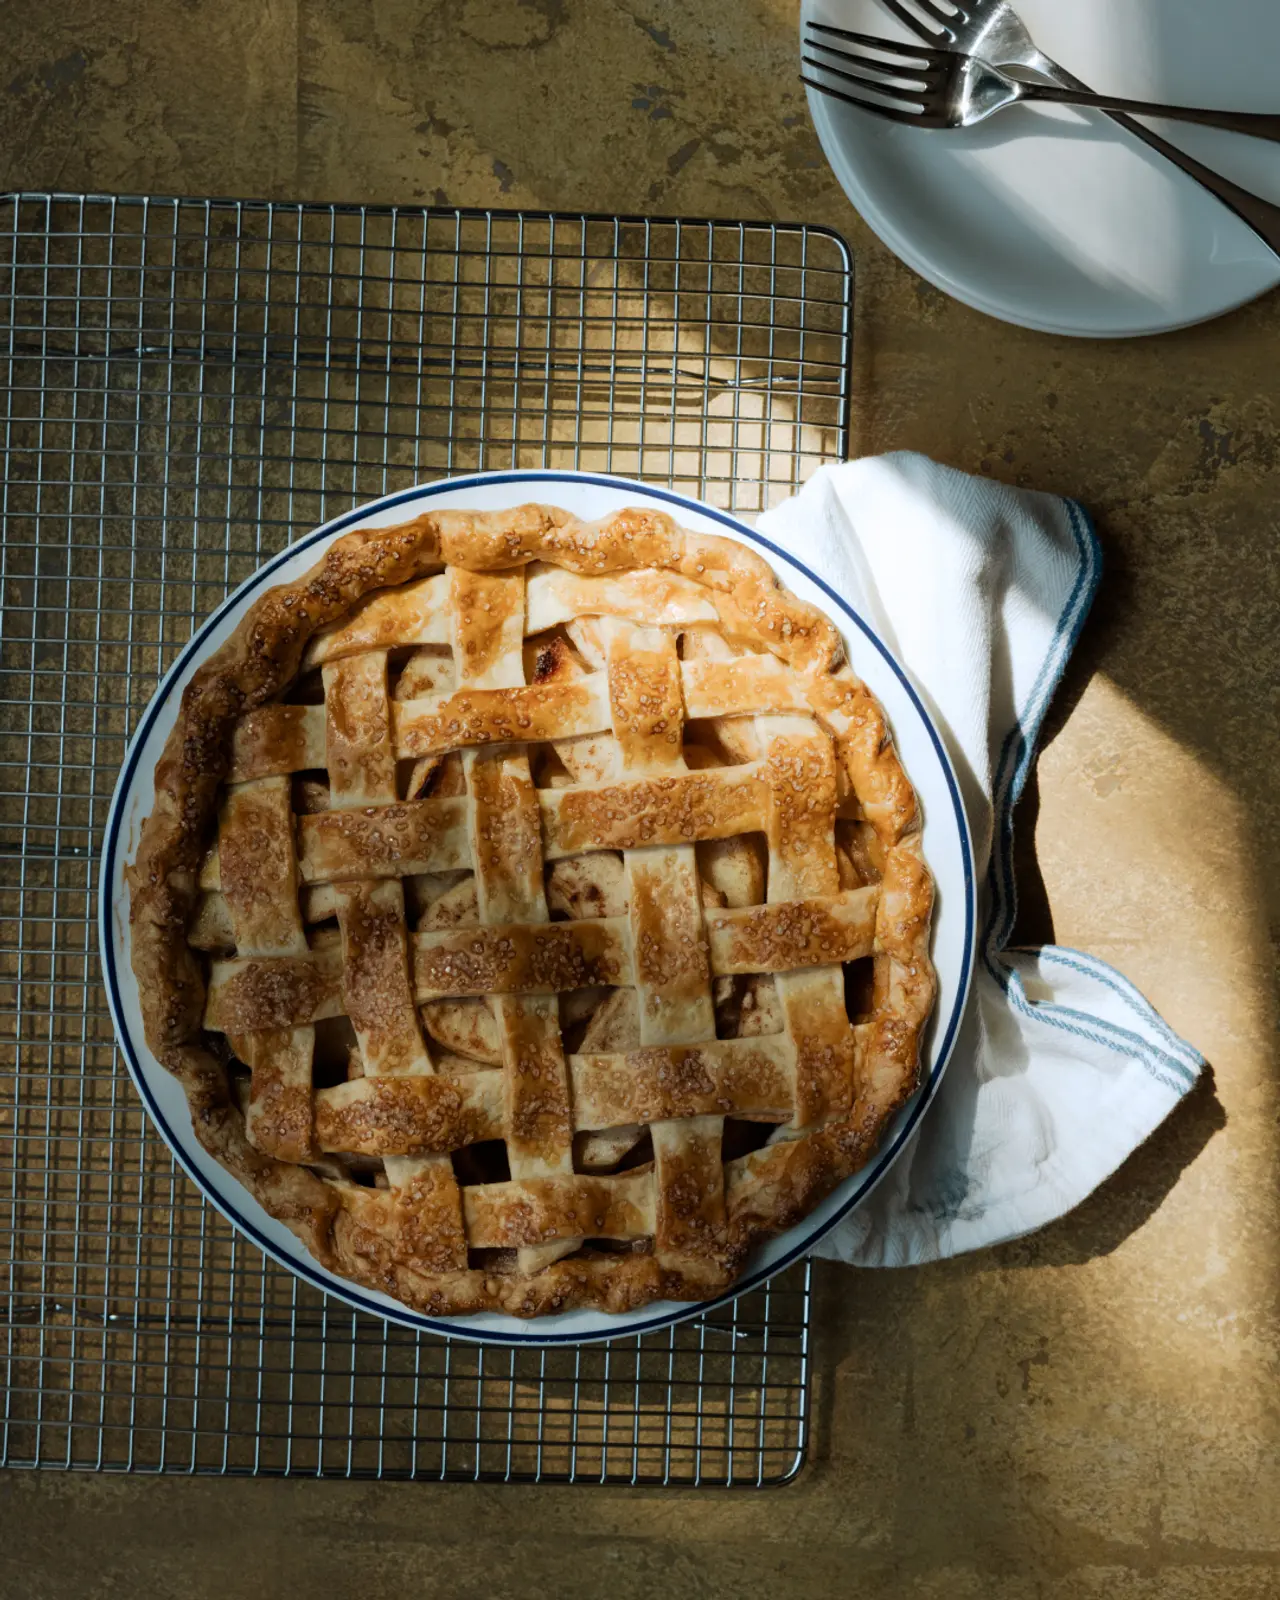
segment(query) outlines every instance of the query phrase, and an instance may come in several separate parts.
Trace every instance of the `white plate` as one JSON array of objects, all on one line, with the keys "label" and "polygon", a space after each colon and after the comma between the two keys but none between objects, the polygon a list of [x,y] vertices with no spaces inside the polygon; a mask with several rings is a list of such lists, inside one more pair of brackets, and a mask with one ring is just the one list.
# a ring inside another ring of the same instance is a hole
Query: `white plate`
[{"label": "white plate", "polygon": [[[1220,315],[1280,283],[1280,261],[1250,229],[1204,190],[1101,113],[1057,107],[1015,107],[972,129],[939,132],[897,125],[809,90],[809,104],[819,138],[840,183],[865,220],[894,252],[929,281],[963,302],[1004,320],[1049,333],[1117,337],[1166,331]],[[1019,0],[1018,10],[1040,48],[1096,90],[1163,102],[1245,110],[1280,112],[1280,0]],[[1165,137],[1254,192],[1280,204],[1280,144],[1165,121],[1152,125]],[[879,36],[912,37],[877,0],[803,0],[802,18],[836,23]]]},{"label": "white plate", "polygon": [[322,1267],[284,1225],[270,1217],[200,1146],[193,1133],[183,1091],[147,1050],[131,962],[125,863],[135,855],[142,821],[153,809],[153,769],[177,714],[182,690],[196,668],[235,628],[248,605],[267,585],[291,580],[311,566],[334,537],[350,527],[395,524],[431,507],[505,508],[534,499],[553,502],[589,520],[628,505],[649,503],[674,514],[692,530],[734,537],[762,551],[795,594],[822,607],[841,627],[854,667],[880,699],[923,805],[925,851],[938,885],[933,952],[939,976],[939,998],[926,1043],[924,1086],[893,1123],[874,1162],[828,1197],[802,1225],[760,1247],[726,1299],[756,1284],[800,1255],[874,1185],[893,1160],[934,1092],[953,1044],[968,987],[974,944],[974,888],[971,846],[953,769],[914,689],[878,640],[846,604],[782,552],[728,516],[681,496],[620,479],[581,474],[530,471],[448,480],[381,499],[331,522],[275,557],[241,586],[197,632],[158,689],[127,752],[107,823],[100,888],[100,948],[110,1005],[127,1064],[157,1128],[206,1197],[261,1248],[300,1276],[354,1306],[407,1326],[499,1343],[575,1342],[636,1333],[696,1315],[707,1306],[662,1302],[622,1316],[587,1310],[540,1319],[536,1324],[500,1314],[428,1319],[380,1293],[360,1288]]}]

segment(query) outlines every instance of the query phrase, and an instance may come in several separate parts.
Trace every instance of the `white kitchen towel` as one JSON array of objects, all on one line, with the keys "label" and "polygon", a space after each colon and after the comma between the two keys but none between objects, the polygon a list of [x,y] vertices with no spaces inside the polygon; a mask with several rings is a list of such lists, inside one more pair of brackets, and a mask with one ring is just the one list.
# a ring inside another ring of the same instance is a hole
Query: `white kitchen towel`
[{"label": "white kitchen towel", "polygon": [[1088,518],[1076,503],[975,478],[912,454],[898,454],[823,468],[798,495],[760,519],[760,531],[798,558],[862,613],[912,677],[953,756],[973,838],[979,897],[979,939],[972,990],[952,1057],[935,1099],[910,1142],[874,1193],[819,1243],[816,1253],[864,1266],[911,1265],[995,1244],[1037,1229],[1079,1204],[1150,1134],[1194,1083],[1204,1063],[1117,971],[1095,958],[1063,946],[1009,949],[1016,908],[1012,861],[1013,811],[1031,767],[1044,714],[1083,624],[1101,576],[1101,550]]}]

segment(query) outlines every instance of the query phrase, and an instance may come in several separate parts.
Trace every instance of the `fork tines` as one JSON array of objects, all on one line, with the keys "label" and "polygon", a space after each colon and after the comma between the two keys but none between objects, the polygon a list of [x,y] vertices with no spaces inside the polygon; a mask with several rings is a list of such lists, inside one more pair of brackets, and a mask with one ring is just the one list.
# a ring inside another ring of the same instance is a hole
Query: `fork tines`
[{"label": "fork tines", "polygon": [[[864,34],[844,27],[809,20],[807,26],[811,33],[820,33],[885,54],[907,59],[922,66],[928,66],[934,53],[926,46],[883,37]],[[810,47],[853,56],[858,53],[810,39]],[[878,63],[883,67],[889,63]]]},{"label": "fork tines", "polygon": [[[922,46],[865,34],[830,24],[810,22],[806,47],[834,60],[815,59],[812,55],[802,55],[802,65],[854,87],[860,93],[851,93],[826,81],[801,74],[801,80],[809,86],[848,103],[895,120],[919,124],[926,120],[925,91],[936,87],[946,67],[938,52]],[[826,34],[842,41],[837,45],[811,35]]]},{"label": "fork tines", "polygon": [[882,4],[913,32],[922,37],[933,36],[939,44],[955,43],[955,22],[966,20],[964,9],[957,5],[950,13],[932,0],[913,0],[914,10],[909,9],[903,0],[881,0]]}]

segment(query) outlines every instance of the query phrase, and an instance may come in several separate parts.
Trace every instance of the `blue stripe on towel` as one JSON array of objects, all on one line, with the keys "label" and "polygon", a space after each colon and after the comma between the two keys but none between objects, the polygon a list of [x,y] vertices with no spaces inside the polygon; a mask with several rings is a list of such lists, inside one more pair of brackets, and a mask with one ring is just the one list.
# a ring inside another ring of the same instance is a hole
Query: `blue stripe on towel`
[{"label": "blue stripe on towel", "polygon": [[1181,1095],[1192,1086],[1205,1058],[1173,1031],[1126,978],[1107,964],[1085,953],[1049,945],[1029,952],[1045,960],[1066,966],[1106,986],[1128,1007],[1143,1028],[1156,1032],[1162,1042],[1054,1002],[1028,1000],[1020,976],[1000,960],[1016,922],[1017,896],[1013,862],[1014,812],[1034,760],[1044,717],[1095,597],[1102,572],[1102,551],[1090,518],[1078,502],[1067,500],[1068,524],[1079,554],[1079,570],[1059,618],[1051,644],[1026,703],[1002,745],[993,785],[994,830],[988,876],[990,908],[981,944],[983,964],[1019,1012],[1046,1025],[1058,1027],[1140,1060],[1153,1077]]}]

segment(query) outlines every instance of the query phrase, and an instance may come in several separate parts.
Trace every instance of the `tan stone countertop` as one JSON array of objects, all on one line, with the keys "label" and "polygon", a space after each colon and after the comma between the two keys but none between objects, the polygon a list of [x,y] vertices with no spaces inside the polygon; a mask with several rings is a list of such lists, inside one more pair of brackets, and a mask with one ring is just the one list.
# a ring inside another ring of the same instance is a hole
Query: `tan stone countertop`
[{"label": "tan stone countertop", "polygon": [[848,237],[857,255],[855,450],[913,447],[969,471],[1078,496],[1096,513],[1109,570],[1052,718],[1037,788],[1021,809],[1025,933],[1092,950],[1117,964],[1213,1063],[1210,1078],[1098,1194],[1036,1238],[940,1266],[875,1275],[820,1268],[813,1460],[796,1484],[766,1494],[132,1478],[16,1473],[0,1476],[2,1593],[43,1597],[437,1594],[463,1600],[529,1595],[966,1597],[1251,1600],[1280,1596],[1280,1125],[1274,1049],[1280,567],[1280,297],[1273,295],[1202,328],[1133,343],[1075,341],[1008,328],[948,300],[894,260],[858,219],[823,161],[796,77],[797,0],[135,0],[10,0],[0,24],[0,181],[18,187],[736,216],[822,222]]}]

